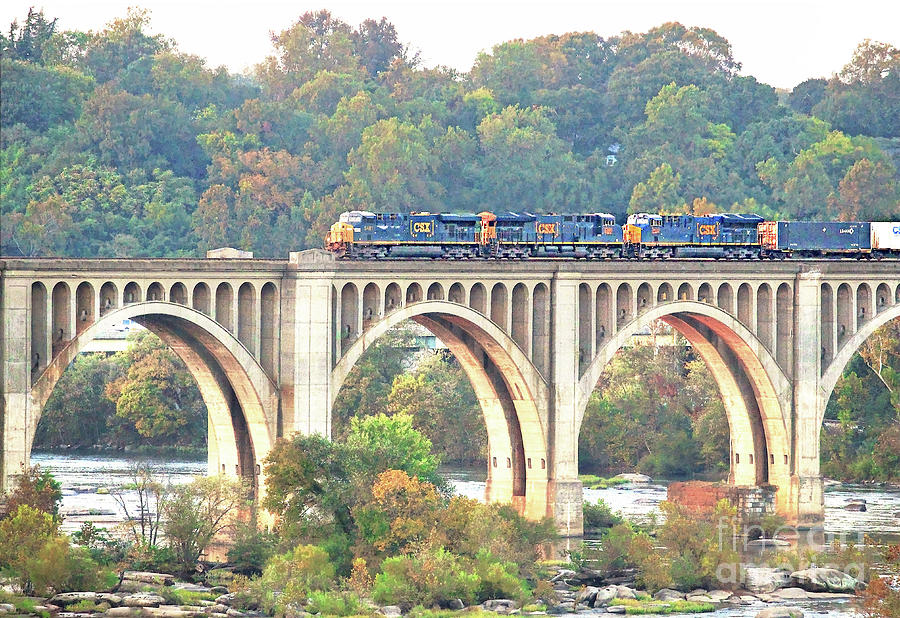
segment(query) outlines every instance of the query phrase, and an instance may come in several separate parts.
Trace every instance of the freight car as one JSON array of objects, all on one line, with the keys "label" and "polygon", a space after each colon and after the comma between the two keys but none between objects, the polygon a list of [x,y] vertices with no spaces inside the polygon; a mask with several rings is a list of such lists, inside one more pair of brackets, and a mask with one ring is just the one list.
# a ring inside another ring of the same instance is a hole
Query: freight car
[{"label": "freight car", "polygon": [[441,258],[445,259],[559,257],[595,259],[624,258],[661,258],[770,259],[832,257],[871,258],[900,257],[900,222],[816,222],[766,221],[757,214],[663,215],[644,213],[630,215],[624,225],[618,225],[612,215],[606,213],[574,214],[491,213],[451,214],[416,212],[411,214],[353,211],[343,213],[327,235],[325,246],[339,257],[363,259],[400,258]]}]

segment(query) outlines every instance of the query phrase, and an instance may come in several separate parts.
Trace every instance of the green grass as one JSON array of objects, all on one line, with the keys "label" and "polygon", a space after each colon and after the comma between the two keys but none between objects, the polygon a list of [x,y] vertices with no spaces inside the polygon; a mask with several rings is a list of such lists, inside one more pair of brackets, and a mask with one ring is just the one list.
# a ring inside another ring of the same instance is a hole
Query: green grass
[{"label": "green grass", "polygon": [[111,607],[107,602],[96,603],[90,600],[86,599],[69,606],[65,611],[72,612],[78,612],[82,613],[89,612],[105,612]]},{"label": "green grass", "polygon": [[662,601],[627,599],[616,598],[609,602],[609,606],[620,605],[625,606],[627,615],[637,615],[656,614],[663,615],[679,613],[702,613],[715,611],[715,605],[711,603],[703,603],[679,600],[666,602]]},{"label": "green grass", "polygon": [[219,595],[219,593],[209,592],[202,592],[176,589],[172,587],[159,587],[153,590],[153,591],[166,599],[167,603],[182,606],[194,606],[199,605],[199,601],[204,600],[214,601]]},{"label": "green grass", "polygon": [[578,476],[584,486],[593,489],[606,489],[612,487],[630,483],[628,480],[620,478],[606,478],[595,475],[586,474]]}]

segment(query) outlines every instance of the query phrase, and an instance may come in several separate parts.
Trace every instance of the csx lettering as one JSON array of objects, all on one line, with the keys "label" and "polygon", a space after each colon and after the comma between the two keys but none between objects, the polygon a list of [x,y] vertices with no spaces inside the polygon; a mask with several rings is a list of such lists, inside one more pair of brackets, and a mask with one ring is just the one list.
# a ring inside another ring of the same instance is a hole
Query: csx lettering
[{"label": "csx lettering", "polygon": [[713,236],[717,234],[716,224],[702,224],[698,226],[698,233],[701,235],[711,235]]},{"label": "csx lettering", "polygon": [[855,230],[851,228],[845,228],[839,230],[839,234],[852,234],[856,231]]},{"label": "csx lettering", "polygon": [[432,232],[432,222],[413,222],[413,233],[416,234],[424,233],[429,234]]},{"label": "csx lettering", "polygon": [[557,234],[557,223],[536,223],[536,230],[538,234],[551,234],[553,235]]}]

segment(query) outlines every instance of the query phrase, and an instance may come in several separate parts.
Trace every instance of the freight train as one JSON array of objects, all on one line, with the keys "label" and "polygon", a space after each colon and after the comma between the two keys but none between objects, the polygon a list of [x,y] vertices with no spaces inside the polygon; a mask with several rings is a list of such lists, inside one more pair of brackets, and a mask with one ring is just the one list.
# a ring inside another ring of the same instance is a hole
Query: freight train
[{"label": "freight train", "polygon": [[339,258],[363,259],[412,258],[468,259],[483,258],[521,259],[532,258],[635,259],[698,258],[729,259],[844,258],[868,259],[900,258],[900,222],[768,221],[756,214],[664,215],[643,213],[629,215],[624,225],[617,224],[614,216],[606,213],[579,214],[481,213],[476,214],[404,213],[375,213],[364,211],[350,211],[342,214],[326,236],[325,247]]}]

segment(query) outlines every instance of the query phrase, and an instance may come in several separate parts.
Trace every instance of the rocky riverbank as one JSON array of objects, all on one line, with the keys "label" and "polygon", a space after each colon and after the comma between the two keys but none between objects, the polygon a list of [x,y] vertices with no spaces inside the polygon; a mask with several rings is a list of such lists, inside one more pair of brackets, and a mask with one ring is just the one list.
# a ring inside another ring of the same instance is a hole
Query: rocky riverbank
[{"label": "rocky riverbank", "polygon": [[[791,573],[783,570],[757,568],[747,569],[741,586],[730,589],[680,591],[665,588],[652,594],[637,588],[625,577],[618,583],[609,583],[599,574],[588,569],[577,571],[550,566],[551,577],[540,587],[540,598],[530,605],[521,606],[510,599],[492,599],[474,607],[467,607],[460,601],[451,602],[441,609],[489,612],[506,615],[555,615],[586,614],[599,617],[635,614],[705,613],[728,607],[770,605],[755,614],[757,618],[798,618],[804,615],[804,609],[791,605],[799,602],[853,600],[864,584],[836,569],[814,568]],[[7,603],[0,603],[0,615],[30,615],[63,618],[137,617],[176,618],[237,618],[263,615],[241,594],[240,587],[182,582],[170,574],[128,571],[113,592],[84,591],[63,593],[47,598],[14,596],[15,590],[4,587]],[[365,610],[369,615],[396,618],[406,613],[400,607],[376,605],[365,601]],[[300,603],[287,605],[284,618],[298,618],[324,612]]]}]

